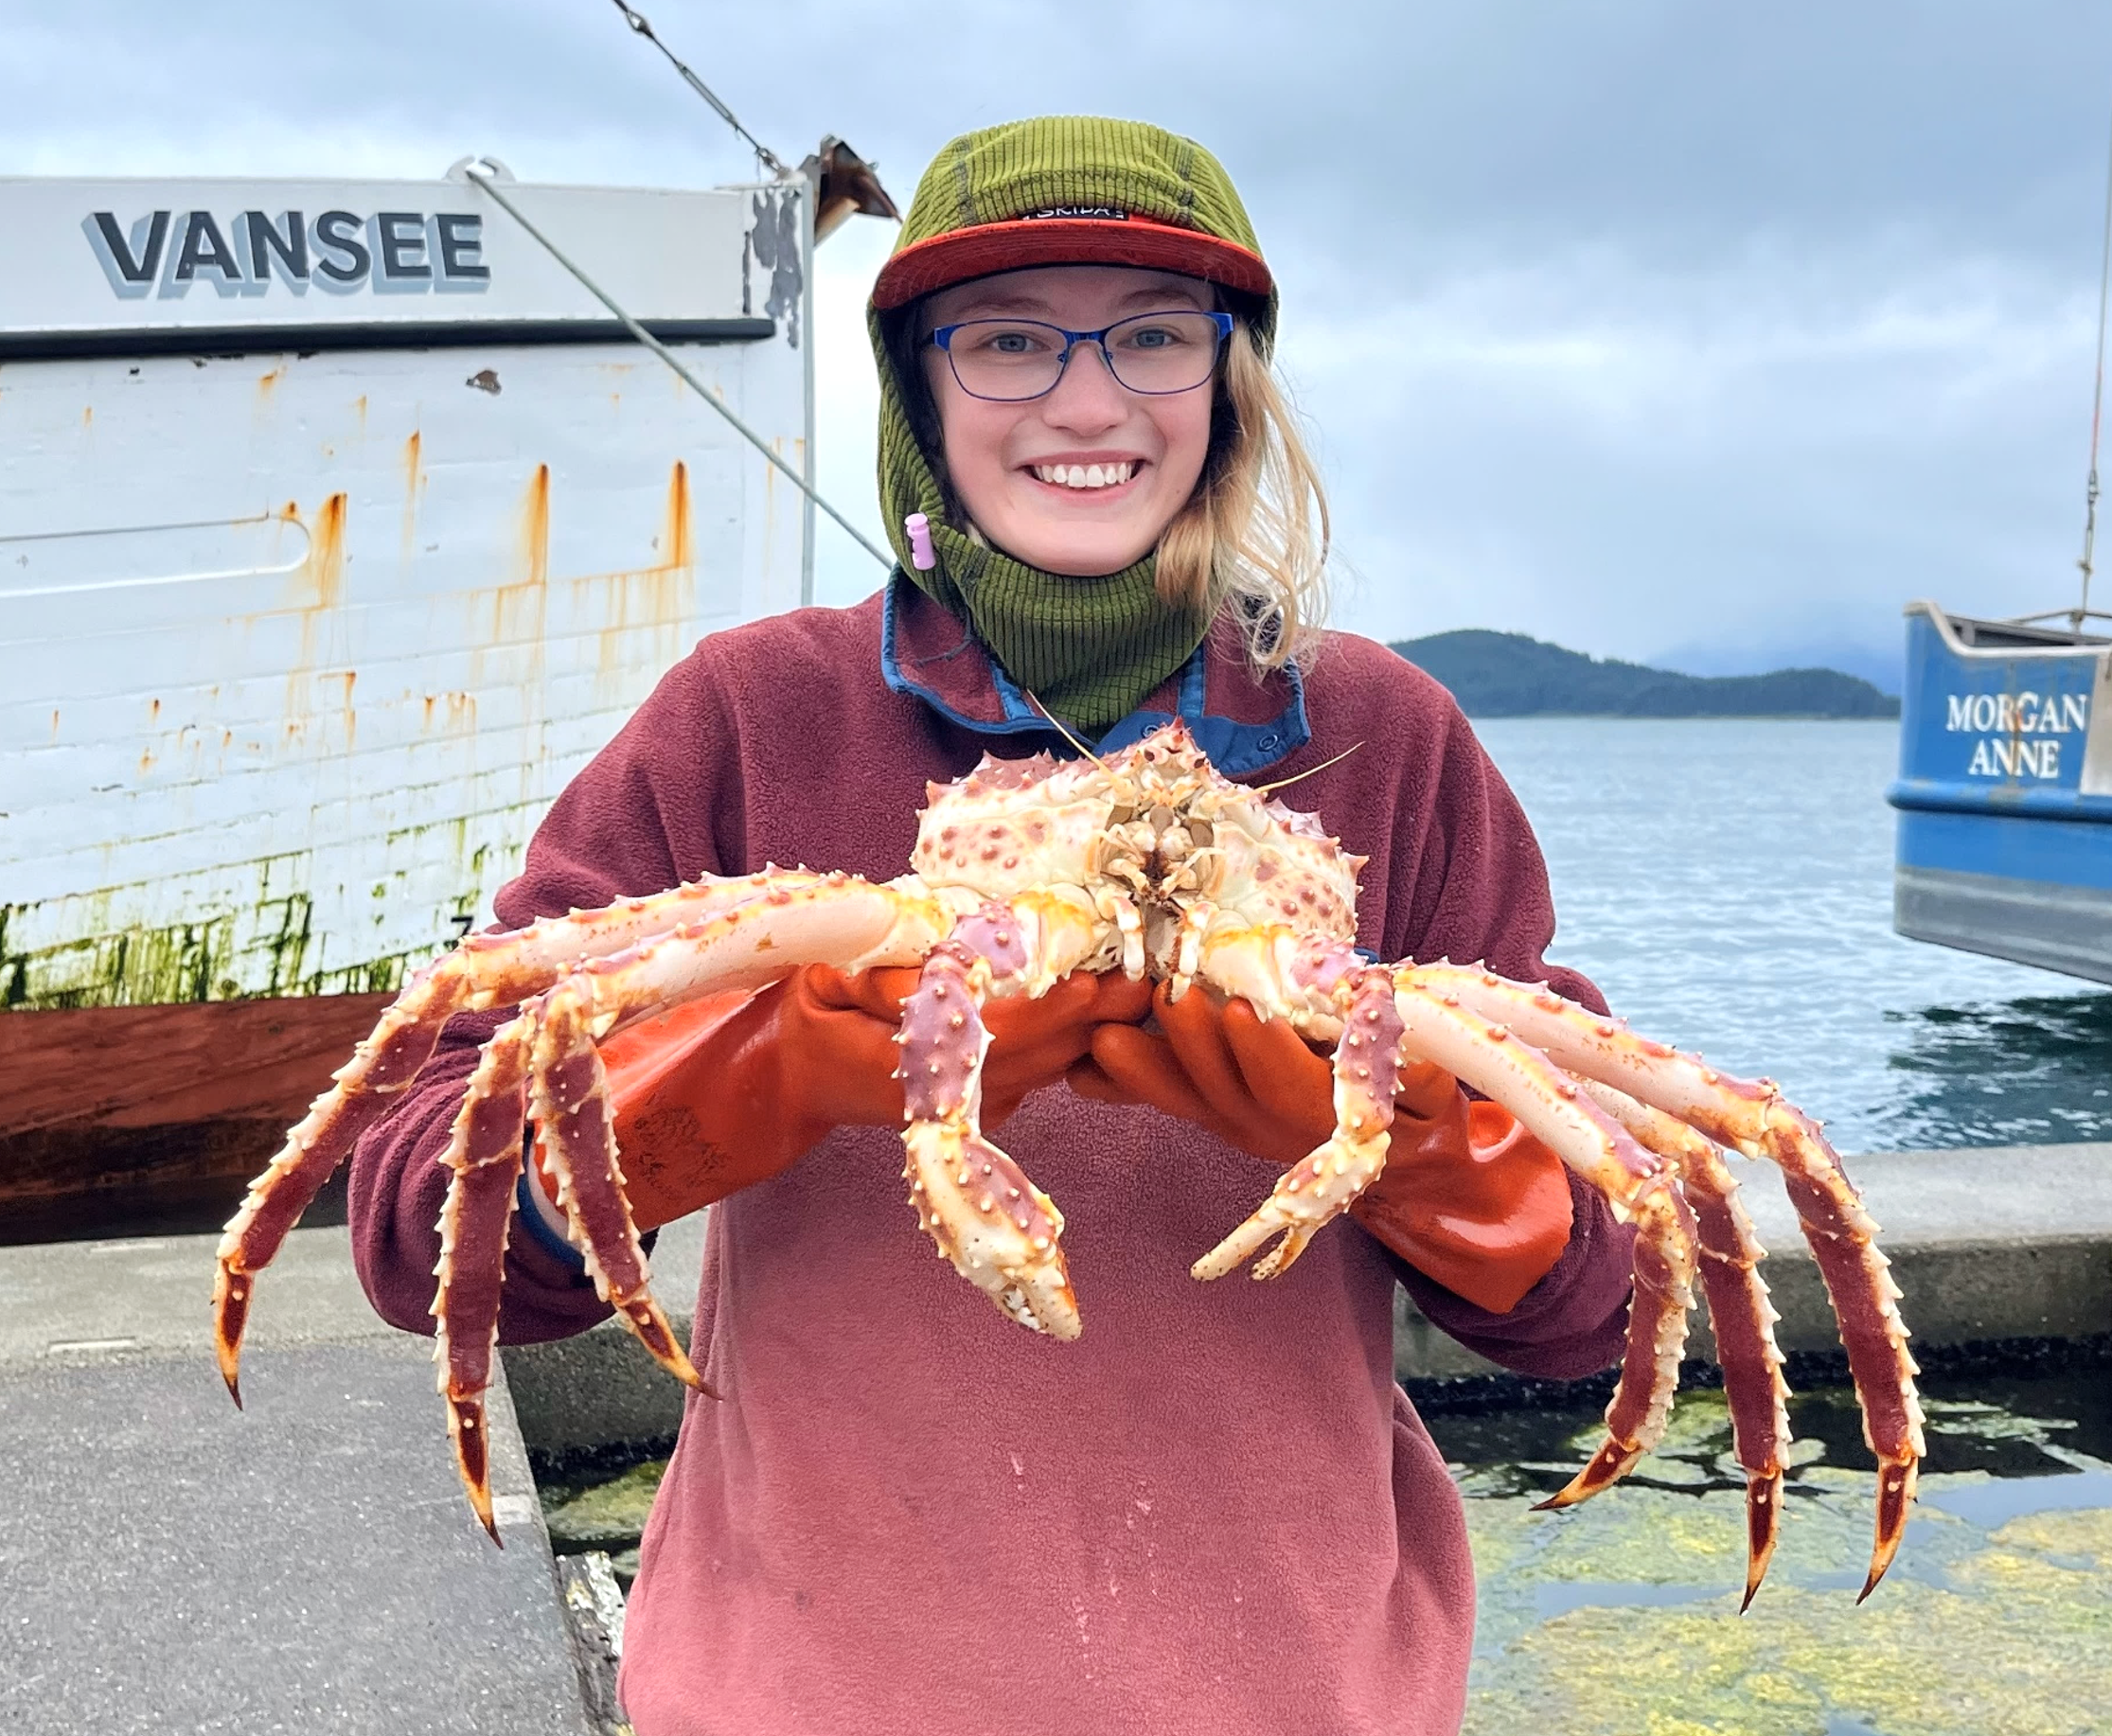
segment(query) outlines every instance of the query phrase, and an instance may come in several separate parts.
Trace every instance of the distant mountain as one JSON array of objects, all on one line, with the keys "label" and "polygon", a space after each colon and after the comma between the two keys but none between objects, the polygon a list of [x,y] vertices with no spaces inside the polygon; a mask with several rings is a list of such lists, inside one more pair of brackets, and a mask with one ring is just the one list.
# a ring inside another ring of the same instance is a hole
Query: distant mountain
[{"label": "distant mountain", "polygon": [[1701,677],[1592,657],[1517,634],[1468,629],[1394,644],[1391,647],[1448,687],[1469,717],[1495,717],[1552,715],[1647,717],[1784,717],[1840,718],[1891,718],[1900,715],[1900,702],[1862,679],[1827,668],[1788,669],[1756,675]]},{"label": "distant mountain", "polygon": [[1904,643],[1879,647],[1847,640],[1817,638],[1761,645],[1749,649],[1721,642],[1688,643],[1664,649],[1656,656],[1653,666],[1673,672],[1702,676],[1745,675],[1788,668],[1823,667],[1865,679],[1888,696],[1897,696],[1903,689],[1906,661]]}]

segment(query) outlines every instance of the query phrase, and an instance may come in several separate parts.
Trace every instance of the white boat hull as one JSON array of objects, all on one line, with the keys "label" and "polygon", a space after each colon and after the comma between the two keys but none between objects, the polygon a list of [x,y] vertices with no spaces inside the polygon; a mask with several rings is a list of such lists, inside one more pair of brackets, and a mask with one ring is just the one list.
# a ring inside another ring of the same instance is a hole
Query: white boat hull
[{"label": "white boat hull", "polygon": [[[801,601],[804,519],[796,493],[656,359],[626,341],[474,343],[477,321],[506,308],[448,301],[449,345],[214,354],[211,327],[197,330],[198,355],[112,354],[0,363],[0,1004],[18,1012],[382,990],[486,913],[548,803],[701,635]],[[693,367],[797,469],[807,434],[804,358],[781,329],[765,338],[683,346]],[[740,294],[742,229],[732,221],[714,296]],[[673,310],[742,323],[739,302]],[[622,225],[604,211],[591,232],[612,243]],[[685,196],[749,210],[749,194]]]}]

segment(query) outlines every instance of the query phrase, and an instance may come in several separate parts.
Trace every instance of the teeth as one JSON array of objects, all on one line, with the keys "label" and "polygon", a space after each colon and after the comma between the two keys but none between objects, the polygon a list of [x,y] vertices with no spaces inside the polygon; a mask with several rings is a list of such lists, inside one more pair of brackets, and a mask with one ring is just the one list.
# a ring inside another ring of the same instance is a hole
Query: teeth
[{"label": "teeth", "polygon": [[1118,463],[1087,465],[1038,465],[1032,467],[1037,477],[1046,483],[1076,489],[1097,488],[1121,485],[1131,479],[1136,467],[1132,461]]}]

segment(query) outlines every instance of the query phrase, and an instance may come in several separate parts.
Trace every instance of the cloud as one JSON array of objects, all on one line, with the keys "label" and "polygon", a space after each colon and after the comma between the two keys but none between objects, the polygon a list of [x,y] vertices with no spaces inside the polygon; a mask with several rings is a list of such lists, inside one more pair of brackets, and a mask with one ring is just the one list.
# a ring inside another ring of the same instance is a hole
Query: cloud
[{"label": "cloud", "polygon": [[2095,298],[2000,260],[1930,266],[1917,251],[1851,258],[1759,247],[1723,270],[1674,274],[1602,249],[1464,273],[1377,308],[1339,305],[1295,328],[1286,357],[1323,428],[1327,404],[1358,404],[1357,445],[1329,431],[1327,452],[1341,506],[1343,552],[1363,578],[1357,612],[1386,632],[1496,625],[1607,654],[1648,655],[1731,641],[1870,647],[1896,641],[1899,605],[1925,592],[1994,611],[2066,600],[2079,500]]}]

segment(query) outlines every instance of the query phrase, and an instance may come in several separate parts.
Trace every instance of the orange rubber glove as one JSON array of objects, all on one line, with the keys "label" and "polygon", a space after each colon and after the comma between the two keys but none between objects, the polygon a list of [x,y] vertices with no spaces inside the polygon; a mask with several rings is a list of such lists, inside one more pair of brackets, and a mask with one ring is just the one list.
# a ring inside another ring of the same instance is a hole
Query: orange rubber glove
[{"label": "orange rubber glove", "polygon": [[[642,1231],[671,1221],[782,1172],[838,1125],[902,1125],[905,1108],[895,1039],[902,1001],[917,984],[916,968],[880,968],[853,974],[812,965],[758,992],[707,997],[626,1028],[600,1047],[610,1084],[616,1140],[634,1223]],[[983,1079],[985,1128],[1001,1125],[1030,1091],[1059,1080],[1089,1050],[1093,1028],[1107,1019],[1142,1020],[1150,1011],[1150,986],[1115,973],[1067,977],[1038,1001],[1020,996],[992,998],[982,1012],[992,1040]],[[536,1171],[547,1197],[557,1193],[538,1143]]]},{"label": "orange rubber glove", "polygon": [[[1562,1162],[1495,1103],[1469,1100],[1451,1074],[1419,1061],[1402,1069],[1386,1169],[1351,1208],[1351,1214],[1389,1249],[1459,1296],[1493,1313],[1507,1313],[1552,1269],[1570,1239],[1573,1207]],[[1070,1084],[1081,1094],[1111,1102],[1146,1104],[1201,1125],[1253,1155],[1288,1167],[1326,1141],[1334,1130],[1332,1062],[1306,1044],[1287,1019],[1262,1020],[1246,1001],[1221,1001],[1198,986],[1175,1001],[1162,988],[1153,1001],[1162,1035],[1128,1025],[1107,1024],[1092,1034],[1091,1057],[1071,1069]]]}]

